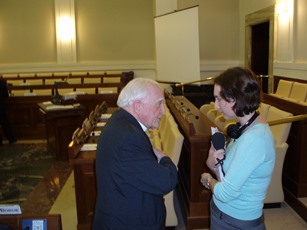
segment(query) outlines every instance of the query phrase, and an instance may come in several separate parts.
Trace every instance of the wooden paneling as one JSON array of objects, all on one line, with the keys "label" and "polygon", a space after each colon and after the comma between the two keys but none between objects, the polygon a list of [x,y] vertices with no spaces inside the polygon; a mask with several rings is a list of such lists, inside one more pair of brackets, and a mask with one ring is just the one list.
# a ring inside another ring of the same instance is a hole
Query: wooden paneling
[{"label": "wooden paneling", "polygon": [[62,230],[61,215],[59,214],[39,215],[26,215],[18,214],[16,215],[0,215],[0,224],[4,224],[10,226],[12,230],[18,230],[22,229],[22,220],[27,219],[46,219],[47,221],[47,229],[56,230]]},{"label": "wooden paneling", "polygon": [[77,160],[73,161],[73,166],[75,177],[76,202],[78,224],[77,226],[78,230],[83,229],[91,229],[92,222],[95,208],[96,198],[96,187],[95,164],[95,158],[79,161]]},{"label": "wooden paneling", "polygon": [[184,97],[180,96],[168,98],[167,97],[166,102],[177,123],[179,128],[184,136],[184,142],[178,167],[179,177],[179,183],[177,187],[181,208],[186,227],[189,230],[197,228],[208,228],[210,223],[210,209],[209,209],[211,197],[211,192],[203,187],[200,182],[200,177],[203,172],[209,170],[205,164],[210,146],[211,136],[211,128],[216,126],[208,119],[201,115],[200,111],[188,100]]}]

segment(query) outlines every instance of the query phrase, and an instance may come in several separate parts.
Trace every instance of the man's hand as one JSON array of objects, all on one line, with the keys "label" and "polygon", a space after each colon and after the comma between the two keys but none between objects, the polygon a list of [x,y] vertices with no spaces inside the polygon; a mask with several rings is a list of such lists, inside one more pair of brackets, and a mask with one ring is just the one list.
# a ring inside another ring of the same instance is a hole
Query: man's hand
[{"label": "man's hand", "polygon": [[153,148],[154,153],[156,156],[158,160],[158,164],[160,162],[161,158],[166,156],[164,153],[159,150],[155,148]]}]

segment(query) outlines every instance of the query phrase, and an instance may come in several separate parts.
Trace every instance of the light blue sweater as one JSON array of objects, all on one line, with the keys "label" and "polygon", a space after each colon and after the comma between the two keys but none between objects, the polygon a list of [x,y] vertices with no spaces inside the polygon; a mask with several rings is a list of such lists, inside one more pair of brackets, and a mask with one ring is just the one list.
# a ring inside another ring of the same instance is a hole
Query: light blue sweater
[{"label": "light blue sweater", "polygon": [[258,218],[262,215],[263,201],[266,195],[266,191],[270,182],[275,162],[275,149],[274,140],[270,129],[267,124],[258,123],[252,126],[248,129],[236,140],[231,140],[226,150],[226,158],[224,161],[223,167],[225,174],[223,182],[218,182],[215,186],[213,199],[218,208],[225,213],[235,218],[242,220],[250,220]]}]

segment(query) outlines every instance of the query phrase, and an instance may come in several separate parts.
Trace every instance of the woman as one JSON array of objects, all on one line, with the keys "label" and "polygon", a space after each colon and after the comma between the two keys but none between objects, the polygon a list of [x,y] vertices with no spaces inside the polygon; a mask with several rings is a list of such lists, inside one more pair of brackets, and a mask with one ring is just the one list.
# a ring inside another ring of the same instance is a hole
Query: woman
[{"label": "woman", "polygon": [[258,79],[252,71],[240,67],[236,67],[227,70],[215,79],[214,86],[215,108],[219,110],[226,119],[236,118],[239,124],[231,126],[227,131],[231,138],[226,150],[221,149],[217,150],[211,145],[206,163],[209,168],[214,172],[217,166],[222,165],[225,174],[222,181],[217,181],[208,172],[201,174],[201,182],[204,186],[212,191],[213,195],[211,203],[211,230],[218,229],[265,229],[263,213],[263,202],[265,198],[267,189],[271,179],[275,161],[275,148],[273,136],[268,125],[258,113],[257,110],[261,102],[261,90]]}]

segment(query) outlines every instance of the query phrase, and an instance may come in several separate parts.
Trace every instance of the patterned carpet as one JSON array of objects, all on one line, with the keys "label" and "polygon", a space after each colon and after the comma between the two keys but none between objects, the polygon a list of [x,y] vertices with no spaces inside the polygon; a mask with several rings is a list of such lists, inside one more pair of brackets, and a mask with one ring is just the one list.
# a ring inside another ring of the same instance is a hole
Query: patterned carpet
[{"label": "patterned carpet", "polygon": [[29,195],[43,178],[54,162],[53,155],[47,149],[46,144],[42,143],[37,143],[33,144],[22,144],[6,145],[0,146],[0,204],[22,204],[26,200]]}]

